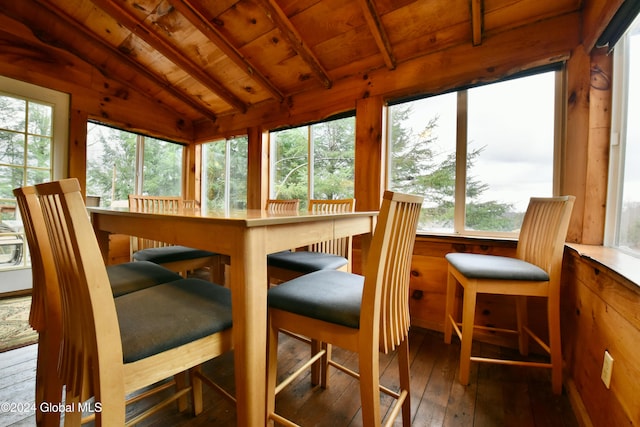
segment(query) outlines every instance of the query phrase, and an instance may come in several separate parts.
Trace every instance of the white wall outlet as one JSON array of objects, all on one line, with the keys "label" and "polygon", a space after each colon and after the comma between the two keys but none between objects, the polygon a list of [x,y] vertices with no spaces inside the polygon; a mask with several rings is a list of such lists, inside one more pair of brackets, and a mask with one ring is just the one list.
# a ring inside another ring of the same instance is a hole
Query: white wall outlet
[{"label": "white wall outlet", "polygon": [[613,358],[608,351],[605,351],[604,356],[604,360],[602,369],[601,378],[608,390],[610,387],[611,378],[614,359]]}]

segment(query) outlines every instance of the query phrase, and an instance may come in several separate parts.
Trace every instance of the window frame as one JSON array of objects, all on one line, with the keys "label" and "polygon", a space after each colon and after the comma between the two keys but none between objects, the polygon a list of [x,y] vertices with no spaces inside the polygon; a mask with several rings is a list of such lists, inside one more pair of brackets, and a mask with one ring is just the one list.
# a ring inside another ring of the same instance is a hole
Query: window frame
[{"label": "window frame", "polygon": [[[562,64],[557,64],[549,68],[543,68],[539,70],[529,70],[514,76],[488,83],[463,87],[444,93],[457,92],[456,151],[456,166],[453,228],[453,232],[418,230],[417,235],[453,235],[458,236],[481,237],[513,238],[518,236],[518,232],[509,232],[478,230],[467,229],[465,225],[466,215],[467,156],[468,140],[468,91],[476,87],[530,76],[547,72],[554,72],[555,79],[554,86],[554,104],[553,159],[552,186],[551,190],[553,197],[560,194],[562,170],[562,161],[566,138],[566,67]],[[385,109],[385,121],[387,128],[385,132],[385,147],[387,161],[385,175],[385,186],[390,189],[391,179],[390,169],[391,161],[391,121],[390,110],[387,105]],[[394,105],[419,99],[422,97],[412,97],[405,101],[393,101]],[[421,98],[441,95],[441,93],[427,95]],[[460,199],[464,203],[457,203]]]},{"label": "window frame", "polygon": [[611,124],[607,202],[604,235],[604,246],[610,247],[632,256],[639,258],[640,252],[625,248],[620,246],[621,220],[624,191],[624,176],[626,164],[626,148],[628,141],[627,131],[628,127],[630,76],[630,29],[640,24],[640,15],[638,15],[616,44],[613,50],[612,101],[611,112]]}]

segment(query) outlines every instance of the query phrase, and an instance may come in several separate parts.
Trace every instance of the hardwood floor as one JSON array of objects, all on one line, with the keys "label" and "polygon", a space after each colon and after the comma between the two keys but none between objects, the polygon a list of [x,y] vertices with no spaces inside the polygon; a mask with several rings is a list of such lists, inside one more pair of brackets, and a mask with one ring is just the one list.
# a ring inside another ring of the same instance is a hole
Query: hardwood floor
[{"label": "hardwood floor", "polygon": [[[411,387],[412,426],[544,426],[573,427],[577,425],[566,395],[554,396],[551,392],[550,378],[547,370],[484,364],[472,364],[471,385],[464,387],[457,382],[458,343],[444,345],[442,334],[413,327],[410,336],[412,382]],[[329,388],[325,390],[310,386],[308,375],[304,375],[286,388],[277,398],[277,412],[305,426],[361,426],[358,384],[351,378],[333,369]],[[36,346],[30,346],[0,354],[0,402],[14,402],[18,404],[33,402]],[[210,389],[205,387],[205,412],[196,418],[187,413],[178,413],[173,404],[141,423],[145,426],[229,426],[235,424],[235,406]],[[294,339],[283,335],[279,355],[279,374],[294,371],[308,353],[308,346]],[[205,371],[233,394],[233,356],[228,354],[206,364]],[[0,412],[0,426],[35,426],[33,412],[20,413]],[[396,363],[393,354],[381,357],[381,380],[392,388],[397,383]],[[333,357],[354,369],[358,361],[348,352],[335,348]],[[474,345],[474,350],[486,354],[504,351],[492,345]],[[383,413],[388,410],[391,399],[385,396],[382,400]],[[128,408],[130,414],[138,413],[143,402]],[[394,425],[401,425],[400,419]]]}]

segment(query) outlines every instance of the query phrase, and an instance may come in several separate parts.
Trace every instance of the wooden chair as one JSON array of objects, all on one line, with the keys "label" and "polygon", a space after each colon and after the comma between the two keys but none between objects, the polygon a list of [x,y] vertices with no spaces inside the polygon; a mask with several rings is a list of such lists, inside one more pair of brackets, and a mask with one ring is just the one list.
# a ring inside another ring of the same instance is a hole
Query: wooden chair
[{"label": "wooden chair", "polygon": [[[526,211],[518,241],[516,258],[480,254],[452,253],[445,255],[449,264],[446,301],[445,342],[450,343],[453,328],[461,341],[459,380],[464,385],[469,383],[470,365],[472,361],[551,368],[552,390],[557,394],[562,390],[562,363],[560,329],[560,280],[566,235],[575,196],[532,198]],[[482,329],[519,334],[519,351],[523,356],[528,354],[529,337],[533,338],[550,356],[550,364],[531,361],[512,361],[471,356],[473,329],[479,327],[474,324],[476,296],[483,293],[515,296],[517,316],[517,331],[483,326]],[[547,299],[548,344],[530,330],[527,324],[527,297],[543,297]],[[458,283],[464,288],[461,324],[456,319],[457,307],[456,292]]]},{"label": "wooden chair", "polygon": [[[411,258],[423,198],[386,191],[384,195],[376,229],[371,243],[364,276],[336,270],[322,270],[305,275],[284,283],[269,290],[268,299],[269,306],[268,409],[269,418],[285,425],[296,425],[275,413],[275,395],[307,368],[321,358],[323,366],[322,386],[327,387],[329,365],[360,379],[360,392],[362,408],[362,424],[366,426],[381,426],[380,390],[398,399],[386,420],[388,426],[402,410],[403,426],[410,426],[409,369],[408,330],[410,325],[409,310],[409,285]],[[308,361],[305,366],[283,381],[276,387],[278,335],[280,329],[306,336],[325,344],[324,349]],[[400,391],[396,393],[379,385],[379,351],[387,353],[398,348]],[[328,343],[359,353],[359,374],[339,365],[332,360]]]},{"label": "wooden chair", "polygon": [[[57,375],[57,365],[62,324],[59,291],[52,251],[49,241],[43,215],[35,191],[35,187],[21,187],[14,190],[30,251],[32,270],[32,300],[29,320],[31,327],[39,333],[36,375],[36,421],[38,425],[59,425],[59,412],[41,412],[42,403],[60,403],[62,396],[62,385]],[[178,274],[153,263],[145,262],[119,264],[107,267],[107,272],[114,297],[122,295],[156,285],[182,279]]]},{"label": "wooden chair", "polygon": [[270,213],[281,214],[294,214],[298,213],[299,209],[299,199],[288,199],[284,200],[278,199],[268,199],[266,205],[266,211]]},{"label": "wooden chair", "polygon": [[[228,289],[197,279],[184,279],[151,287],[113,298],[102,256],[85,208],[77,179],[69,179],[37,185],[36,189],[45,221],[57,275],[61,305],[62,334],[58,367],[58,375],[65,388],[66,404],[78,409],[78,404],[92,397],[101,404],[101,410],[94,413],[96,425],[118,426],[125,425],[125,396],[189,369],[191,374],[191,387],[186,387],[183,381],[178,381],[178,391],[171,399],[161,402],[160,406],[181,399],[191,392],[195,415],[202,410],[202,382],[211,383],[202,376],[198,365],[232,349],[230,293]],[[65,425],[80,425],[80,412],[66,412]],[[153,407],[126,424],[134,424],[159,408]],[[167,389],[161,383],[158,389]]]},{"label": "wooden chair", "polygon": [[[305,250],[283,251],[268,255],[267,260],[269,284],[277,284],[314,271],[329,269],[333,269],[351,272],[352,237],[334,240],[321,242],[310,245]],[[354,212],[355,199],[325,200],[309,199],[308,211],[317,214],[327,213]]]},{"label": "wooden chair", "polygon": [[[204,268],[209,268],[210,274],[210,280],[214,283],[225,285],[224,270],[224,262],[220,255],[212,252],[187,247],[179,245],[173,245],[139,237],[132,237],[132,260],[137,261],[148,261],[161,265],[186,277],[188,271]],[[153,213],[176,213],[181,212],[185,209],[193,209],[195,201],[185,201],[179,196],[146,196],[129,194],[129,209],[133,211]]]}]

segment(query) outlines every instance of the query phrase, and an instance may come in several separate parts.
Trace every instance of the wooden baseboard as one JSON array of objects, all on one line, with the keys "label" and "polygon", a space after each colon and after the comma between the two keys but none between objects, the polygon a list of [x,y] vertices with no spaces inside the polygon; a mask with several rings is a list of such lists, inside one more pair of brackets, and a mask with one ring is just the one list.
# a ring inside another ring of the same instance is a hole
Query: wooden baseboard
[{"label": "wooden baseboard", "polygon": [[593,427],[593,425],[585,407],[579,392],[572,379],[565,380],[565,388],[566,388],[570,403],[578,423],[582,427]]}]

